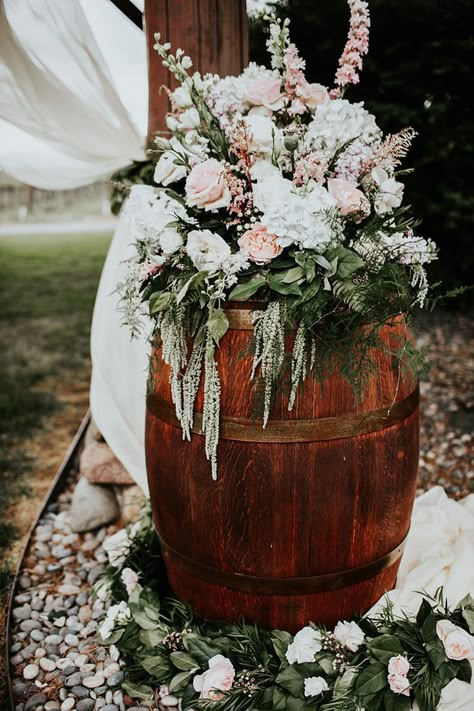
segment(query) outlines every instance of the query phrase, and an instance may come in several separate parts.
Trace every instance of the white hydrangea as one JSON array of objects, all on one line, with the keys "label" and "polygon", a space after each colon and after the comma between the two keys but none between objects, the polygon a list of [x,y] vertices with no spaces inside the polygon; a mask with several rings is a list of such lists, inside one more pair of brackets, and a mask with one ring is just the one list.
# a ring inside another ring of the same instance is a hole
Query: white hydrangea
[{"label": "white hydrangea", "polygon": [[104,641],[108,639],[112,634],[116,625],[119,624],[128,622],[131,618],[131,614],[130,609],[125,601],[123,601],[115,605],[113,605],[109,608],[105,619],[98,629],[99,633]]},{"label": "white hydrangea", "polygon": [[145,250],[150,257],[162,250],[166,254],[174,253],[181,246],[183,241],[180,233],[170,224],[179,218],[184,219],[188,222],[192,222],[183,205],[169,196],[165,191],[158,191],[151,186],[137,185],[132,187],[126,206],[126,218],[130,225],[134,238],[145,245]]},{"label": "white hydrangea", "polygon": [[344,99],[336,99],[318,106],[313,119],[308,126],[306,140],[314,149],[319,150],[332,157],[336,151],[349,141],[357,139],[358,144],[367,145],[379,145],[382,138],[382,133],[377,124],[374,116],[364,109],[363,102],[357,103],[352,103]]},{"label": "white hydrangea", "polygon": [[266,177],[254,186],[254,204],[264,214],[260,221],[271,233],[277,235],[279,244],[284,247],[296,244],[304,248],[323,251],[335,236],[335,217],[329,217],[328,211],[336,205],[335,200],[331,197],[326,189],[317,184],[311,185],[309,190],[296,189],[292,182],[279,175]]},{"label": "white hydrangea", "polygon": [[322,649],[321,639],[321,633],[311,627],[307,626],[299,631],[294,637],[293,641],[288,647],[286,653],[286,657],[289,664],[313,662],[316,654]]},{"label": "white hydrangea", "polygon": [[321,694],[329,689],[327,682],[324,677],[318,676],[310,677],[304,680],[304,695],[307,697],[313,697]]}]

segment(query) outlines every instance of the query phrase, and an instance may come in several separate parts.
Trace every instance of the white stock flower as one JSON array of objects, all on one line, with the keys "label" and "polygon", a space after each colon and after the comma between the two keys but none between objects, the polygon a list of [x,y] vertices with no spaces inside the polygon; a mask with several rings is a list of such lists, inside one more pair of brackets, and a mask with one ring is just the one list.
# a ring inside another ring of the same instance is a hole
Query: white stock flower
[{"label": "white stock flower", "polygon": [[119,569],[127,557],[126,556],[130,547],[130,540],[126,529],[125,528],[118,531],[104,540],[102,545],[108,557],[110,565]]},{"label": "white stock flower", "polygon": [[385,250],[388,258],[398,261],[402,264],[408,265],[423,264],[429,263],[437,258],[436,249],[436,245],[429,239],[427,240],[412,233],[395,233],[381,235],[380,243]]},{"label": "white stock flower", "polygon": [[294,637],[293,641],[288,647],[286,654],[286,658],[289,664],[310,662],[314,661],[315,656],[322,648],[320,632],[307,625],[299,631]]},{"label": "white stock flower", "polygon": [[219,270],[230,257],[231,253],[230,247],[221,236],[208,230],[199,231],[195,229],[189,233],[186,248],[188,255],[198,270],[212,272]]},{"label": "white stock flower", "polygon": [[271,156],[273,152],[279,152],[282,142],[280,131],[271,119],[267,116],[253,114],[245,117],[244,121],[248,128],[251,134],[250,144],[250,148],[262,155],[267,156]]},{"label": "white stock flower", "polygon": [[375,211],[379,214],[384,214],[391,211],[402,203],[404,189],[404,185],[393,178],[389,177],[388,173],[383,168],[377,167],[371,170],[371,176],[378,187],[374,202]]},{"label": "white stock flower", "polygon": [[338,622],[334,630],[334,636],[341,644],[352,652],[356,652],[363,643],[365,638],[364,634],[361,628],[354,622],[342,621],[344,622]]},{"label": "white stock flower", "polygon": [[178,181],[186,177],[187,171],[185,165],[174,162],[179,159],[177,154],[184,154],[180,142],[174,137],[170,139],[169,146],[175,150],[165,150],[161,155],[156,164],[154,175],[154,179],[155,183],[165,186]]},{"label": "white stock flower", "polygon": [[193,220],[187,215],[186,210],[182,204],[169,196],[163,191],[159,192],[151,186],[138,185],[132,187],[126,206],[126,215],[131,227],[131,231],[136,240],[146,244],[148,249],[148,256],[154,259],[156,254],[161,250],[166,254],[174,253],[182,244],[182,238],[179,232],[170,224],[180,218],[189,222]]},{"label": "white stock flower", "polygon": [[331,197],[326,189],[316,184],[312,185],[310,190],[299,190],[288,180],[279,175],[274,175],[259,181],[253,188],[255,206],[264,214],[260,221],[270,233],[277,235],[279,244],[284,247],[293,244],[297,244],[304,248],[323,251],[330,242],[334,235],[327,216],[327,211],[335,206],[335,200]]},{"label": "white stock flower", "polygon": [[126,602],[124,601],[112,606],[108,610],[105,619],[98,629],[99,633],[104,640],[107,640],[112,634],[116,624],[127,623],[131,618],[131,612]]},{"label": "white stock flower", "polygon": [[171,95],[173,102],[180,108],[184,108],[191,107],[193,104],[188,86],[182,85],[174,90]]},{"label": "white stock flower", "polygon": [[330,689],[324,677],[318,676],[314,677],[309,677],[304,680],[304,695],[307,697],[311,697],[319,695]]},{"label": "white stock flower", "polygon": [[129,567],[123,569],[121,575],[121,579],[126,589],[128,596],[130,596],[135,588],[138,582],[139,577],[137,573]]},{"label": "white stock flower", "polygon": [[375,117],[363,108],[363,103],[351,103],[344,99],[336,99],[318,106],[313,119],[309,124],[307,130],[307,138],[313,147],[332,157],[334,153],[350,141],[357,139],[359,143],[366,145],[380,144],[382,134],[375,121]]},{"label": "white stock flower", "polygon": [[179,115],[179,126],[184,129],[194,129],[200,126],[201,120],[198,110],[194,107],[187,109]]}]

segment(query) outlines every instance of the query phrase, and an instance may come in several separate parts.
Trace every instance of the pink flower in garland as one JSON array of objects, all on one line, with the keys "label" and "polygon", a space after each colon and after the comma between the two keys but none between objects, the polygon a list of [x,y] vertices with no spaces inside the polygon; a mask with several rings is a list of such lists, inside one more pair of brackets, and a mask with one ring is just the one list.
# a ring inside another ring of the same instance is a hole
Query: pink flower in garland
[{"label": "pink flower in garland", "polygon": [[351,13],[349,34],[343,53],[340,59],[335,81],[337,87],[330,92],[331,98],[336,98],[340,96],[344,87],[349,84],[356,84],[360,81],[358,72],[362,69],[362,57],[368,53],[369,39],[370,17],[369,12],[368,3],[363,0],[348,0]]}]

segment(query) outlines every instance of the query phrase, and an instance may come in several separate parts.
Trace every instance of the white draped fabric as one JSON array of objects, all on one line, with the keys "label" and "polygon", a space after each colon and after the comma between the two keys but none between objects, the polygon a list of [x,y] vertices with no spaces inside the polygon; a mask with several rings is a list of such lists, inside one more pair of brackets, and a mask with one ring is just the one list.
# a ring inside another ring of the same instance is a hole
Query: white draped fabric
[{"label": "white draped fabric", "polygon": [[[104,177],[135,160],[143,160],[144,131],[137,129],[122,101],[79,0],[0,0],[0,139],[0,168],[22,182],[44,189],[65,189],[87,184]],[[137,66],[137,52],[141,52],[138,64],[142,71],[136,82],[141,90],[137,100],[141,111],[145,110],[146,94],[143,90],[146,84],[145,42],[142,33],[127,20],[127,51],[132,53],[131,67]],[[112,5],[112,12],[117,12],[117,25],[124,21]],[[115,23],[108,29],[113,35]]]}]

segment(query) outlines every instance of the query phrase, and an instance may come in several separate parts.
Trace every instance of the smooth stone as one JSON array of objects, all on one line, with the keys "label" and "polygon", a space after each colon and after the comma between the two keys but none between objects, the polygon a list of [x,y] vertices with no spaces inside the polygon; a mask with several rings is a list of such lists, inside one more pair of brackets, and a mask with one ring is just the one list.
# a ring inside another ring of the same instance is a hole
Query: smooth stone
[{"label": "smooth stone", "polygon": [[80,701],[79,701],[76,706],[77,711],[92,711],[95,707],[95,700],[93,699],[84,699]]},{"label": "smooth stone", "polygon": [[14,608],[12,612],[12,614],[15,620],[20,620],[18,621],[27,620],[30,618],[31,611],[31,608],[28,604],[18,608]]},{"label": "smooth stone", "polygon": [[26,575],[21,575],[18,581],[19,585],[22,589],[26,589],[30,587],[31,587],[32,582],[30,577]]},{"label": "smooth stone", "polygon": [[78,655],[74,660],[75,665],[79,668],[87,663],[89,657],[85,654],[78,654]]},{"label": "smooth stone", "polygon": [[15,654],[21,650],[22,648],[22,644],[19,642],[17,642],[10,647],[10,652],[11,654]]},{"label": "smooth stone", "polygon": [[53,700],[51,700],[46,703],[44,707],[45,711],[59,711],[60,707],[59,703]]},{"label": "smooth stone", "polygon": [[94,689],[104,685],[104,678],[102,674],[97,674],[92,676],[88,677],[83,680],[83,685],[90,689]]},{"label": "smooth stone", "polygon": [[87,580],[89,584],[89,585],[93,586],[97,580],[101,577],[105,570],[105,566],[102,564],[98,564],[92,568],[88,575]]},{"label": "smooth stone", "polygon": [[108,690],[106,693],[104,699],[105,697],[106,704],[110,704],[113,703],[113,695],[112,691]]},{"label": "smooth stone", "polygon": [[102,711],[119,711],[119,707],[117,705],[113,704],[107,704],[106,702],[106,705],[102,706]]},{"label": "smooth stone", "polygon": [[76,585],[70,584],[64,584],[58,587],[58,592],[62,595],[76,595],[80,592],[80,588]]},{"label": "smooth stone", "polygon": [[89,599],[89,595],[86,591],[82,591],[78,594],[77,599],[77,603],[80,605],[86,605]]},{"label": "smooth stone", "polygon": [[76,635],[69,633],[65,635],[65,643],[70,646],[73,647],[73,646],[77,646],[79,640],[78,639]]},{"label": "smooth stone", "polygon": [[61,705],[61,711],[72,711],[73,708],[74,710],[75,704],[75,699],[70,697],[65,699]]},{"label": "smooth stone", "polygon": [[72,687],[71,691],[77,699],[81,699],[88,698],[89,696],[89,690],[83,686],[82,685],[78,685]]},{"label": "smooth stone", "polygon": [[33,629],[34,630],[40,630],[42,626],[38,621],[31,619],[27,619],[29,620],[25,620],[20,623],[20,629],[27,633],[31,633]]},{"label": "smooth stone", "polygon": [[62,569],[62,565],[59,563],[51,563],[47,565],[47,571],[53,573],[58,571]]},{"label": "smooth stone", "polygon": [[32,711],[37,708],[44,705],[47,699],[46,695],[43,693],[37,693],[30,697],[26,702],[24,707],[24,711]]},{"label": "smooth stone", "polygon": [[41,612],[44,608],[44,601],[38,598],[35,598],[32,602],[31,604],[32,610]]},{"label": "smooth stone", "polygon": [[69,519],[72,530],[77,533],[92,530],[110,523],[118,518],[120,514],[120,510],[115,493],[110,487],[98,485],[90,484],[85,477],[81,477],[78,482],[75,488],[69,513]]},{"label": "smooth stone", "polygon": [[20,699],[24,699],[28,697],[31,693],[31,691],[35,688],[33,684],[17,680],[14,683],[14,690],[15,696]]},{"label": "smooth stone", "polygon": [[44,657],[39,660],[39,665],[43,670],[47,672],[51,672],[55,670],[56,668],[56,663],[52,660],[49,659],[45,657]]},{"label": "smooth stone", "polygon": [[65,682],[65,686],[67,687],[71,687],[81,685],[82,680],[82,676],[81,672],[75,672],[66,677]]},{"label": "smooth stone", "polygon": [[124,674],[121,670],[110,675],[108,679],[107,680],[107,685],[112,687],[113,686],[117,686],[121,684],[123,680]]},{"label": "smooth stone", "polygon": [[79,668],[81,672],[90,672],[95,670],[96,666],[94,663],[88,663],[81,665]]},{"label": "smooth stone", "polygon": [[63,616],[57,617],[54,621],[54,626],[55,626],[59,628],[65,627],[64,626],[66,622],[66,616],[62,615]]},{"label": "smooth stone", "polygon": [[30,635],[31,639],[35,641],[35,642],[39,642],[43,641],[45,635],[44,634],[40,629],[35,629],[33,630],[32,630]]},{"label": "smooth stone", "polygon": [[34,664],[29,664],[24,668],[23,672],[23,676],[25,680],[30,680],[35,679],[39,672],[39,668],[38,665]]},{"label": "smooth stone", "polygon": [[104,669],[103,673],[106,678],[119,671],[120,671],[120,668],[118,664],[114,662],[110,663],[112,664],[107,665]]},{"label": "smooth stone", "polygon": [[34,655],[38,647],[38,643],[31,643],[24,648],[22,653],[25,660],[30,657]]},{"label": "smooth stone", "polygon": [[27,593],[20,593],[14,597],[14,602],[15,602],[19,605],[23,605],[29,603],[31,600],[31,595]]},{"label": "smooth stone", "polygon": [[62,687],[59,690],[59,696],[61,701],[63,701],[67,698],[68,692],[68,691],[66,688]]},{"label": "smooth stone", "polygon": [[35,658],[41,658],[46,656],[46,650],[40,647],[35,652]]},{"label": "smooth stone", "polygon": [[44,640],[46,644],[57,645],[58,645],[62,642],[62,638],[60,635],[56,634],[52,634],[47,636]]},{"label": "smooth stone", "polygon": [[65,658],[61,658],[61,659],[56,660],[56,665],[58,669],[63,670],[70,666],[70,660]]},{"label": "smooth stone", "polygon": [[180,700],[176,697],[171,695],[169,695],[165,697],[160,699],[160,703],[166,707],[173,707],[178,705],[179,701]]},{"label": "smooth stone", "polygon": [[21,653],[15,655],[10,658],[10,661],[13,666],[18,666],[23,663],[24,659],[23,660],[23,656]]},{"label": "smooth stone", "polygon": [[45,681],[47,681],[48,682],[58,678],[60,675],[60,671],[56,669],[57,670],[55,670],[51,672],[47,672],[45,675]]}]

